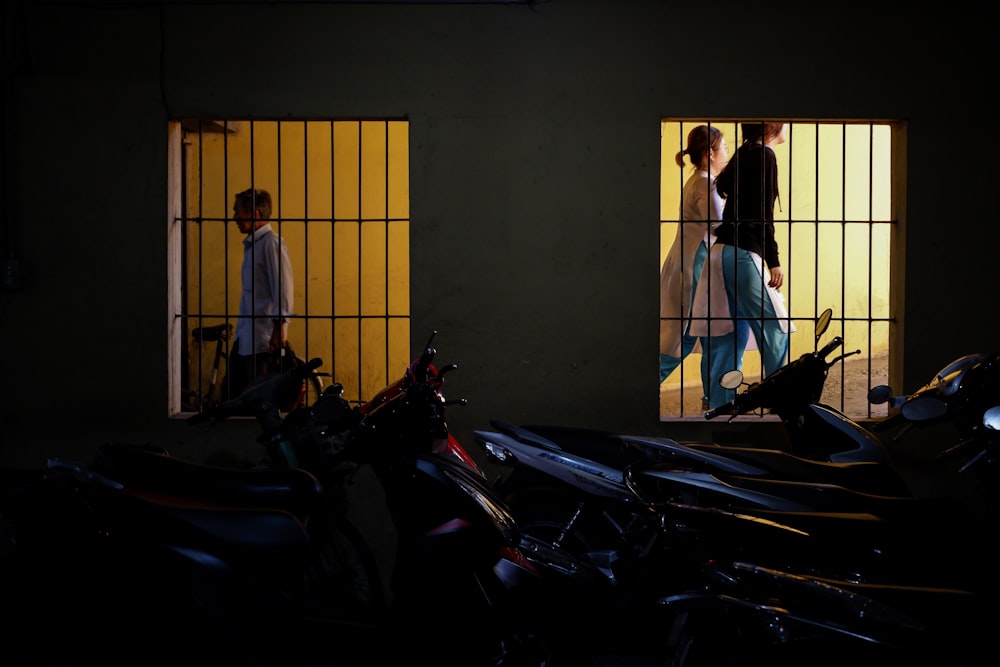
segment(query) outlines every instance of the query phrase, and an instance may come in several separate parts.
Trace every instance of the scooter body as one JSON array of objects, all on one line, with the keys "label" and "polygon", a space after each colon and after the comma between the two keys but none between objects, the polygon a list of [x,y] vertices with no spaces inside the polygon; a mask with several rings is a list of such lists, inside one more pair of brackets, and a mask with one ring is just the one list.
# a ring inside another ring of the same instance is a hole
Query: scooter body
[{"label": "scooter body", "polygon": [[[625,503],[636,501],[624,483],[621,467],[605,464],[562,448],[554,442],[537,438],[527,442],[498,431],[486,431],[478,430],[473,432],[480,442],[491,454],[494,459],[512,465],[527,466],[542,476],[576,488],[585,493]],[[657,447],[660,443],[650,442],[650,447]]]}]

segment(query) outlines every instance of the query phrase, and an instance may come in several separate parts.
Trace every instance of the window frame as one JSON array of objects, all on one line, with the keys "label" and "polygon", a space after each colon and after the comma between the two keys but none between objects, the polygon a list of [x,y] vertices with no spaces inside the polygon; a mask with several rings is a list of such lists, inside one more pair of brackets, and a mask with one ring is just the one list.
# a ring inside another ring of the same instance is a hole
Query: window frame
[{"label": "window frame", "polygon": [[[374,394],[409,360],[409,121],[404,118],[368,119],[176,119],[168,122],[167,274],[168,416],[186,419],[197,409],[185,404],[184,393],[204,391],[214,350],[191,340],[192,328],[224,322],[236,325],[243,240],[231,218],[234,194],[248,187],[266,188],[273,196],[272,229],[288,242],[296,278],[296,302],[288,337],[299,357],[324,359],[320,370],[344,387],[347,400],[362,401]],[[223,239],[210,248],[201,246],[200,231],[209,228]],[[207,143],[215,144],[215,174],[202,162]],[[199,292],[204,286],[207,293],[225,292],[210,308]],[[209,286],[211,270],[220,277]],[[211,206],[201,207],[205,197],[211,198]],[[222,263],[208,270],[209,261]],[[190,284],[193,270],[197,285]]]},{"label": "window frame", "polygon": [[[792,335],[789,360],[814,349],[813,322],[825,306],[834,309],[831,325],[823,340],[838,334],[845,337],[845,351],[861,348],[862,353],[831,368],[822,399],[855,419],[884,417],[887,407],[869,405],[865,396],[858,396],[859,373],[871,385],[898,382],[898,351],[902,349],[902,330],[896,318],[902,303],[902,235],[900,227],[905,178],[905,124],[901,121],[878,119],[788,120],[786,145],[775,148],[779,158],[779,199],[775,211],[776,230],[787,285],[781,290],[798,333]],[[696,124],[711,124],[722,129],[732,156],[740,144],[739,122],[762,122],[718,118],[712,121],[690,117],[666,117],[661,119],[660,238],[659,268],[663,266],[680,219],[680,193],[693,168],[687,158],[682,169],[675,163],[675,154],[685,146],[687,132]],[[693,354],[660,385],[659,421],[703,419],[699,368]],[[860,224],[877,230],[876,241],[868,234],[868,290],[859,300],[856,287],[842,287],[852,267],[845,262],[857,248],[843,243],[836,249],[789,243],[808,226],[814,227],[816,238],[840,227],[844,239]],[[853,193],[856,163],[863,158],[847,139],[858,142],[855,132],[868,131],[868,205],[865,215],[858,215],[857,206],[843,195]],[[822,182],[831,180],[831,165],[839,161],[830,152],[830,142],[839,130],[842,137],[839,156],[841,171],[832,175],[841,180],[840,214],[830,215],[829,188]],[[811,271],[817,285],[825,274],[836,274],[842,284],[837,299],[819,298],[831,291],[828,285],[812,287],[812,298],[804,299],[809,287],[801,285]],[[812,143],[813,163],[802,164],[810,146],[796,147],[793,142]],[[836,271],[825,268],[832,253],[838,257],[842,267]],[[759,379],[759,362],[747,372],[748,383]],[[883,274],[873,258],[873,244],[880,247],[877,262],[886,267]],[[744,365],[759,354],[747,351],[744,355]],[[856,300],[868,305],[867,312],[858,312]],[[751,415],[745,419],[772,418],[765,415]],[[871,311],[872,302],[878,303],[878,312]],[[677,321],[669,317],[660,321]]]}]

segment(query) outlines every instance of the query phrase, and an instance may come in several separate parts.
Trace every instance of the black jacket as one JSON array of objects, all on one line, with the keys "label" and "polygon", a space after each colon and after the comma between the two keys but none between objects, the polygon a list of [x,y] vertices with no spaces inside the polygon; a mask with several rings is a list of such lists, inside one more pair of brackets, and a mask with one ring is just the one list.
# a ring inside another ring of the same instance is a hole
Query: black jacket
[{"label": "black jacket", "polygon": [[732,245],[757,253],[764,259],[768,267],[780,267],[779,253],[774,230],[774,206],[778,195],[777,170],[777,161],[772,148],[756,143],[746,143],[741,145],[717,179],[717,190],[725,200],[722,222],[715,231],[717,242]]}]

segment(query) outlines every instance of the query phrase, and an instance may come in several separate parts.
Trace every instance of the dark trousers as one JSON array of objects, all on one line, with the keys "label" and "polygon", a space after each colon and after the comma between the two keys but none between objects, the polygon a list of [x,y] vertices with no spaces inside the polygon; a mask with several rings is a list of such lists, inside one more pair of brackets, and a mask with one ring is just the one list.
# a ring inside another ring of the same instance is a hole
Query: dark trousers
[{"label": "dark trousers", "polygon": [[241,355],[231,351],[239,348],[236,340],[231,349],[227,364],[227,373],[222,382],[221,391],[222,402],[237,397],[259,376],[280,370],[274,354],[265,352],[248,355]]}]

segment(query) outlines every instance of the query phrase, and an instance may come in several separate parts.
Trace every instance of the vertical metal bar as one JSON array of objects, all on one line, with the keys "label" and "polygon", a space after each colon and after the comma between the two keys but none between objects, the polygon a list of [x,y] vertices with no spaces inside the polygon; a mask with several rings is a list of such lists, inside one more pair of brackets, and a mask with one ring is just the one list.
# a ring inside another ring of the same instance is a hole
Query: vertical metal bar
[{"label": "vertical metal bar", "polygon": [[[250,300],[251,306],[249,315],[251,323],[251,348],[250,359],[252,371],[251,372],[251,377],[256,377],[256,369],[257,365],[256,354],[256,346],[253,342],[253,334],[256,321],[256,297],[255,290],[256,280],[252,276],[250,292]],[[257,187],[255,171],[255,121],[250,120],[250,133],[249,137],[250,145],[250,184],[251,188],[256,189]],[[253,268],[256,264],[255,260],[256,244],[250,243],[251,271],[253,275]],[[256,200],[255,195],[251,200],[255,203]],[[251,213],[256,216],[256,210]],[[242,281],[242,268],[241,270],[241,283]],[[255,232],[252,228],[251,235]]]},{"label": "vertical metal bar", "polygon": [[390,201],[389,182],[389,173],[390,169],[389,154],[389,127],[387,121],[382,121],[384,144],[384,168],[383,175],[384,194],[383,211],[384,219],[381,223],[384,231],[384,245],[383,249],[384,257],[384,295],[385,313],[383,321],[385,348],[384,362],[387,370],[387,380],[390,367],[389,343],[390,339],[390,281],[389,224]]},{"label": "vertical metal bar", "polygon": [[[819,185],[820,163],[821,165],[820,154],[821,146],[820,137],[821,125],[814,122],[814,172],[816,176],[814,180],[814,199],[815,205],[813,226],[814,230],[814,247],[813,260],[818,274],[814,277],[813,310],[813,317],[817,317],[822,310],[824,305],[819,303],[819,282],[818,268],[820,267],[821,255],[819,250],[822,225],[820,223],[820,217],[821,191]],[[816,351],[818,342],[814,338],[812,351]],[[788,313],[792,313],[790,304]]]},{"label": "vertical metal bar", "polygon": [[[843,334],[846,338],[847,314],[846,310],[847,304],[846,294],[847,290],[847,238],[848,232],[847,209],[847,123],[841,123],[841,134],[842,154],[841,158],[842,168],[842,174],[841,179],[842,187],[840,207],[841,213],[841,309],[844,318],[842,329]],[[846,364],[841,363],[837,371],[841,378],[841,393],[839,407],[843,410],[845,405],[846,391],[845,378]]]},{"label": "vertical metal bar", "polygon": [[[330,191],[330,250],[331,264],[330,314],[331,346],[330,352],[331,362],[329,367],[333,378],[337,378],[335,353],[337,330],[336,294],[334,281],[335,273],[334,268],[336,260],[336,184],[335,135],[337,123],[331,120],[329,124],[330,142],[330,172],[331,176]],[[360,396],[360,391],[355,395]]]},{"label": "vertical metal bar", "polygon": [[357,170],[358,175],[357,210],[357,278],[358,289],[356,301],[357,323],[357,350],[358,358],[357,363],[359,382],[359,400],[365,400],[364,389],[364,380],[362,376],[363,362],[363,354],[362,350],[363,338],[364,313],[362,311],[362,263],[363,255],[362,251],[363,225],[363,186],[362,182],[363,170],[363,157],[364,153],[362,125],[360,120],[355,122],[357,130],[358,159]]},{"label": "vertical metal bar", "polygon": [[791,328],[793,308],[792,299],[792,284],[795,279],[795,272],[792,261],[793,255],[792,248],[794,236],[792,232],[794,220],[793,211],[793,199],[792,176],[794,172],[794,123],[787,122],[786,141],[788,145],[788,165],[785,177],[787,185],[786,190],[788,194],[787,209],[787,234],[788,242],[783,262],[787,269],[785,272],[786,280],[783,288],[788,295],[786,310],[786,327],[789,331],[788,338],[788,344],[786,352],[786,364],[791,358]]},{"label": "vertical metal bar", "polygon": [[295,309],[301,312],[301,320],[304,331],[304,349],[302,353],[305,359],[310,359],[309,338],[310,323],[309,316],[309,283],[308,279],[309,273],[309,206],[309,152],[308,129],[309,125],[307,121],[303,121],[303,201],[303,275],[306,279],[302,281],[303,302],[302,306]]},{"label": "vertical metal bar", "polygon": [[[684,208],[684,188],[685,182],[683,160],[678,175],[681,197],[680,195],[677,216],[677,227],[679,234],[675,234],[675,238],[679,242],[681,250],[681,265],[690,260],[683,255],[685,246],[683,236],[686,229],[682,212]],[[682,358],[676,369],[679,374],[679,415],[684,416],[685,395],[685,383],[683,351],[683,320],[678,322],[668,321],[669,326],[676,324],[681,327],[682,343]],[[686,147],[686,139],[684,123],[678,123],[678,142],[681,151]],[[680,301],[683,306],[683,279],[677,283],[680,290]],[[665,157],[669,159],[669,153]],[[663,160],[661,157],[661,165]]]},{"label": "vertical metal bar", "polygon": [[[873,368],[872,359],[874,313],[872,305],[873,301],[873,291],[872,287],[874,272],[873,250],[874,246],[874,141],[875,124],[870,122],[868,128],[869,161],[868,180],[868,222],[867,220],[869,257],[868,266],[868,273],[869,277],[866,296],[867,306],[867,351],[866,375],[869,379],[869,389],[871,389],[871,381]],[[871,404],[866,401],[866,416],[872,417]]]},{"label": "vertical metal bar", "polygon": [[[229,279],[230,271],[230,260],[228,229],[230,221],[229,212],[231,208],[230,202],[232,198],[229,185],[230,144],[228,131],[224,131],[223,136],[223,199],[222,203],[223,219],[223,288],[224,292],[223,307],[226,323],[230,322],[232,310],[230,299]],[[228,396],[232,380],[231,367],[231,359],[234,352],[233,342],[228,342],[228,352],[226,363],[226,373],[224,377],[225,385],[223,395]],[[228,129],[228,120],[224,128]]]},{"label": "vertical metal bar", "polygon": [[[223,135],[223,173],[224,171],[222,200],[223,208],[223,242],[224,250],[223,267],[224,311],[226,315],[226,322],[228,323],[231,310],[229,298],[229,247],[229,240],[228,233],[230,204],[229,177],[229,135],[227,130]],[[203,171],[200,176],[203,177]]]},{"label": "vertical metal bar", "polygon": [[[276,124],[276,144],[277,154],[276,158],[277,164],[277,182],[274,193],[277,197],[277,232],[279,240],[279,252],[280,254],[280,244],[284,242],[283,223],[283,218],[281,212],[283,201],[282,185],[283,181],[282,176],[283,167],[282,160],[282,131],[283,123],[279,120]],[[274,295],[277,300],[277,308],[280,320],[282,319],[281,296],[283,287],[282,283],[284,278],[283,273],[279,268],[277,281],[278,291],[278,295]],[[280,255],[279,255],[278,265],[280,268]],[[272,209],[272,217],[276,211]],[[291,329],[291,321],[289,321],[289,329]],[[272,197],[272,206],[274,206],[274,202]]]},{"label": "vertical metal bar", "polygon": [[[203,251],[204,243],[204,194],[203,190],[204,166],[204,140],[203,121],[199,120],[198,125],[198,160],[199,172],[198,217],[198,260],[197,264],[198,278],[198,327],[204,326],[204,255]],[[200,344],[198,350],[197,394],[199,403],[197,408],[200,413],[202,406],[202,392],[204,384],[203,371],[203,364],[204,346]],[[186,329],[185,334],[185,344],[187,344],[190,334]],[[186,246],[182,255],[187,256]]]}]

